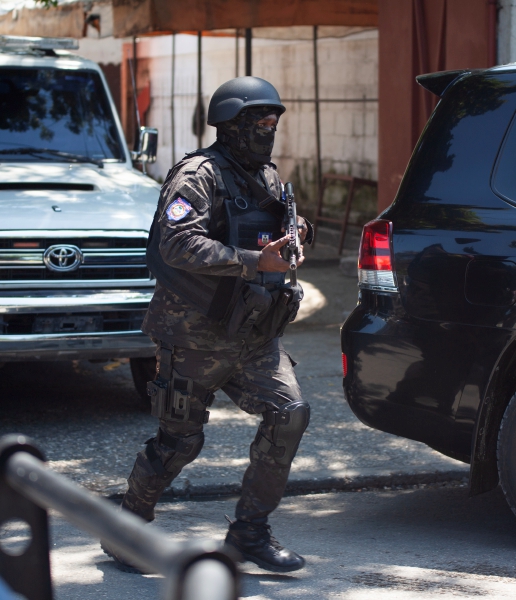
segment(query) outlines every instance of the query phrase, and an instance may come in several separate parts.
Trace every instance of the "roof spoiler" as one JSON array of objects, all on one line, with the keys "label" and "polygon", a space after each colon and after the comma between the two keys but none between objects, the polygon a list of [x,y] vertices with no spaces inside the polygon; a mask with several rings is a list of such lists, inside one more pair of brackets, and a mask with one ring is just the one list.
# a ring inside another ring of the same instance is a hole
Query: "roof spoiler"
[{"label": "roof spoiler", "polygon": [[469,70],[453,70],[449,71],[444,71],[420,75],[416,77],[417,83],[432,93],[440,97],[442,97],[445,91],[448,87],[451,84],[462,75],[471,71]]}]

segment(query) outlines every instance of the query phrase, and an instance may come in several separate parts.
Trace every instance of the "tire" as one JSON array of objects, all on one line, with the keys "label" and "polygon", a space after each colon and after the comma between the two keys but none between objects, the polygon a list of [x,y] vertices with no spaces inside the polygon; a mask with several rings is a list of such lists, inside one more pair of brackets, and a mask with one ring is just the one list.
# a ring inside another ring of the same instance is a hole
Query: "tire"
[{"label": "tire", "polygon": [[508,404],[503,417],[498,435],[497,450],[497,457],[499,480],[506,499],[512,511],[516,514],[516,393],[511,399]]},{"label": "tire", "polygon": [[130,359],[130,367],[135,387],[142,400],[147,404],[150,404],[150,400],[147,394],[147,382],[153,380],[156,375],[156,357],[139,357]]}]

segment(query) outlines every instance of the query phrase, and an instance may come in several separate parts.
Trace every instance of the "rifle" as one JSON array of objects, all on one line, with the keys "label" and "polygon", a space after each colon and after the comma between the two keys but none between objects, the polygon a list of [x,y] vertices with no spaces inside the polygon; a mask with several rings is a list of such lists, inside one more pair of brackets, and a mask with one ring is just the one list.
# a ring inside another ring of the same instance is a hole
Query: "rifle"
[{"label": "rifle", "polygon": [[297,224],[297,212],[293,184],[288,181],[285,186],[285,195],[286,199],[285,208],[285,229],[288,236],[289,240],[285,247],[283,258],[290,263],[290,280],[291,286],[297,286],[297,263],[300,253],[300,239]]}]

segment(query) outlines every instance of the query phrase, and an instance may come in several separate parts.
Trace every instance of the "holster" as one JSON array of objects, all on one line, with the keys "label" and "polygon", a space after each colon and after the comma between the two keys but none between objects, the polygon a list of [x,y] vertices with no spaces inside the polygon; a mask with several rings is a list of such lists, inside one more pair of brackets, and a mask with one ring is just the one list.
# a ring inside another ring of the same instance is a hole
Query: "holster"
[{"label": "holster", "polygon": [[151,415],[165,420],[191,421],[203,424],[208,422],[210,413],[206,410],[191,409],[191,399],[194,395],[207,407],[213,403],[214,394],[190,378],[181,375],[173,369],[172,363],[173,359],[173,350],[161,347],[160,352],[159,373],[156,379],[147,383],[147,392],[151,399]]}]

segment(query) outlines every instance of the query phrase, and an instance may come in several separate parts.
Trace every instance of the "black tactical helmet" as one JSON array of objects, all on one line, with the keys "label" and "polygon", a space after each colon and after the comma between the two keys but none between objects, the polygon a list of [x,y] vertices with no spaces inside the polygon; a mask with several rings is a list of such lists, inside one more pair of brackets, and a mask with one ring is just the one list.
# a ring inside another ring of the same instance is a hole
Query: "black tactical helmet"
[{"label": "black tactical helmet", "polygon": [[243,108],[251,106],[262,106],[269,105],[277,108],[281,115],[286,109],[282,104],[278,93],[272,84],[258,77],[246,76],[236,78],[232,79],[223,84],[214,92],[209,105],[207,123],[212,126],[236,117]]}]

